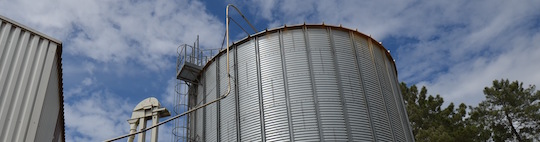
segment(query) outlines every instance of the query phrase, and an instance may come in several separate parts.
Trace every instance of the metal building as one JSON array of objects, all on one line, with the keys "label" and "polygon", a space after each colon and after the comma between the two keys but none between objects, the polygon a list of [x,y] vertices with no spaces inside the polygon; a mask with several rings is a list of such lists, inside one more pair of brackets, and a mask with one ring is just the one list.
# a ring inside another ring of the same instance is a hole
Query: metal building
[{"label": "metal building", "polygon": [[62,45],[60,41],[38,32],[5,17],[0,16],[0,141],[6,142],[39,141],[51,141],[58,142],[65,141],[64,134],[64,124],[62,84],[62,66],[61,61]]},{"label": "metal building", "polygon": [[[395,63],[388,51],[376,40],[357,31],[337,26],[305,25],[286,26],[257,33],[249,36],[230,46],[230,65],[233,84],[231,93],[227,98],[198,110],[188,116],[187,135],[190,141],[353,141],[414,141],[399,87]],[[216,99],[227,92],[226,54],[223,50],[200,67],[189,66],[179,72],[177,78],[189,82],[188,107],[192,108]]]}]

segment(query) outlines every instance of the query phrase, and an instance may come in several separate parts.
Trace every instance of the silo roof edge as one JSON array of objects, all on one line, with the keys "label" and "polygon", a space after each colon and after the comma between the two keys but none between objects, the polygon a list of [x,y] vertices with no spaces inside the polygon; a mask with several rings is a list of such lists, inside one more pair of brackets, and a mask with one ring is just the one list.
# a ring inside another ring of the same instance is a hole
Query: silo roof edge
[{"label": "silo roof edge", "polygon": [[[324,24],[325,23],[319,24],[309,24],[303,23],[305,24],[285,25],[269,29],[262,30],[254,34],[249,35],[239,40],[238,40],[229,46],[229,50],[233,49],[239,44],[246,42],[255,37],[262,36],[266,33],[272,32],[276,32],[283,29],[295,28],[304,27],[304,26],[309,27],[325,27],[336,28],[351,31],[362,36],[366,37],[366,38],[374,41],[374,44],[377,44],[385,50],[383,51],[388,51],[388,49],[384,47],[381,43],[370,36],[359,31],[344,27],[340,25],[340,26]],[[226,49],[223,49],[209,60],[208,61],[203,67],[201,71],[202,73],[205,69],[206,71],[207,66],[213,62],[216,58],[216,57],[220,56],[226,52]],[[394,64],[393,63],[395,70],[396,68],[396,77],[397,75],[397,70],[394,59],[393,58],[389,52],[385,52],[385,53]]]}]

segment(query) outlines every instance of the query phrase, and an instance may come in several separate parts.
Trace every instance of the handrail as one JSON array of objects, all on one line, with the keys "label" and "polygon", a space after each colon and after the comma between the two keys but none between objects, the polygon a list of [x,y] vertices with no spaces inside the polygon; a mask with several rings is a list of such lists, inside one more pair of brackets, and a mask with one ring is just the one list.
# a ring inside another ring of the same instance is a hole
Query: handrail
[{"label": "handrail", "polygon": [[229,7],[232,6],[242,17],[251,27],[255,32],[257,32],[253,25],[251,25],[251,24],[240,11],[240,10],[233,5],[232,4],[228,4],[226,10],[226,30],[227,44],[226,48],[227,62],[227,69],[228,87],[227,91],[225,94],[214,100],[197,107],[189,110],[183,113],[170,118],[157,124],[141,130],[134,133],[131,133],[107,140],[106,141],[106,142],[110,142],[125,138],[131,136],[145,132],[149,130],[157,127],[185,115],[214,103],[219,101],[225,98],[230,94],[231,88],[231,83],[230,85],[231,79],[229,65],[229,13]]}]

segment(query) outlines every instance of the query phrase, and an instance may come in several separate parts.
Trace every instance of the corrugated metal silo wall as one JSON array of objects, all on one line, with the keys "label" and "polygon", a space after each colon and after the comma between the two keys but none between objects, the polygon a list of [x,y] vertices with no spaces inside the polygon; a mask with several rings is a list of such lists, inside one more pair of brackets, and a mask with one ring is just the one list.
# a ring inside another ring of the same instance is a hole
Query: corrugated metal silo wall
[{"label": "corrugated metal silo wall", "polygon": [[[339,27],[319,25],[302,25],[267,31],[248,38],[237,44],[230,50],[230,62],[232,90],[231,95],[217,104],[211,105],[196,112],[196,128],[192,129],[199,140],[212,141],[366,141],[414,141],[412,135],[399,89],[395,66],[390,56],[382,46],[369,37],[355,31]],[[209,102],[226,93],[227,89],[226,55],[222,53],[206,65],[201,76],[198,91],[197,102]]]},{"label": "corrugated metal silo wall", "polygon": [[[237,81],[236,85],[238,89],[235,94],[239,99],[238,108],[243,108],[239,110],[239,125],[241,136],[240,134],[240,139],[246,141],[257,141],[262,139],[261,134],[264,134],[264,131],[261,131],[262,118],[261,103],[262,98],[260,96],[258,82],[258,70],[257,65],[258,61],[254,41],[249,41],[245,43],[238,46],[237,51],[236,57],[237,68],[236,66]],[[244,95],[238,95],[240,94],[246,94]]]},{"label": "corrugated metal silo wall", "polygon": [[64,137],[62,83],[61,56],[61,43],[58,41],[15,22],[7,18],[0,16],[0,87],[0,141],[63,141]]},{"label": "corrugated metal silo wall", "polygon": [[[204,141],[218,141],[217,136],[218,132],[217,128],[218,122],[217,124],[218,117],[218,113],[217,109],[219,105],[214,103],[205,107],[205,116],[204,131]],[[219,84],[215,83],[217,82],[217,71],[216,64],[210,64],[208,68],[207,72],[204,73],[205,79],[204,83],[205,91],[205,102],[209,102],[213,100],[217,99],[218,93]]]},{"label": "corrugated metal silo wall", "polygon": [[[218,125],[219,127],[220,141],[237,141],[237,135],[236,131],[237,127],[236,104],[235,86],[231,86],[231,95],[224,99],[219,102],[219,111],[220,109]],[[218,76],[220,84],[219,85],[219,94],[226,94],[228,87],[227,66],[226,58],[220,58],[218,63],[219,67]],[[230,60],[234,61],[234,48],[230,53]],[[234,69],[234,62],[230,62],[229,66],[231,71]],[[231,78],[235,78],[234,71],[231,75]],[[231,79],[231,85],[234,85],[233,79]]]}]

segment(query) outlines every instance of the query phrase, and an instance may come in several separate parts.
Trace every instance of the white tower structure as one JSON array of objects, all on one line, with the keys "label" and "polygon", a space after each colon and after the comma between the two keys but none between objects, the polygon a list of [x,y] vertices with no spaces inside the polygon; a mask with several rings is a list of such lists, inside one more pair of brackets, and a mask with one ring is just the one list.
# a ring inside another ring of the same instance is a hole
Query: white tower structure
[{"label": "white tower structure", "polygon": [[[149,97],[140,102],[134,109],[132,115],[131,119],[127,120],[129,122],[130,126],[130,134],[135,133],[138,126],[139,124],[140,126],[139,131],[146,129],[146,121],[152,119],[152,125],[157,125],[159,121],[159,118],[170,116],[170,112],[165,108],[160,106],[161,105],[157,99],[153,97]],[[151,142],[157,142],[158,138],[158,128],[156,128],[151,130]],[[145,133],[141,133],[138,138],[138,142],[144,142],[145,140]],[[128,138],[128,142],[133,142],[135,136],[133,135]]]}]

